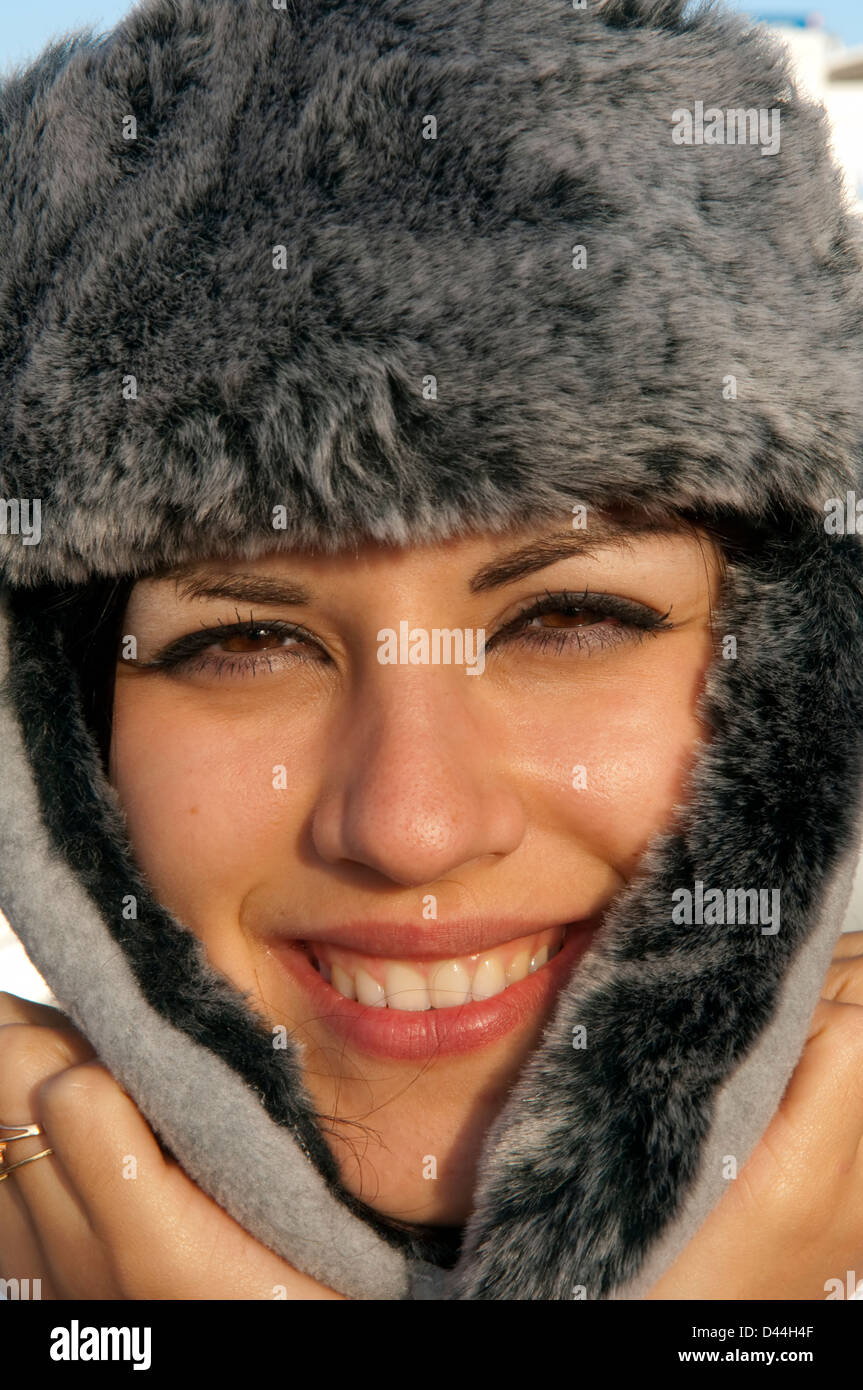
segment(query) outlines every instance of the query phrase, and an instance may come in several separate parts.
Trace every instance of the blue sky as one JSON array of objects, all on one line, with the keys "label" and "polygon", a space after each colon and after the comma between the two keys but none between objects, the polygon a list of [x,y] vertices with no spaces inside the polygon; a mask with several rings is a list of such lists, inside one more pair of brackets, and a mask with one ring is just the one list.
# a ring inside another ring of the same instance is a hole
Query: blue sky
[{"label": "blue sky", "polygon": [[824,27],[841,39],[849,46],[863,44],[863,3],[859,0],[822,0],[815,4],[797,3],[789,0],[755,0],[751,3],[739,3],[735,0],[726,0],[729,8],[760,16],[779,15],[791,15],[803,17],[808,14],[820,14],[824,21]]},{"label": "blue sky", "polygon": [[[132,6],[128,0],[22,0],[0,0],[0,67],[34,56],[48,40],[67,30],[92,25],[98,30],[111,28]],[[822,15],[827,28],[850,45],[863,44],[863,0],[820,0],[817,4],[796,3],[792,0],[753,0],[752,4],[738,0],[726,0],[730,7],[750,13],[803,15],[816,11]]]}]

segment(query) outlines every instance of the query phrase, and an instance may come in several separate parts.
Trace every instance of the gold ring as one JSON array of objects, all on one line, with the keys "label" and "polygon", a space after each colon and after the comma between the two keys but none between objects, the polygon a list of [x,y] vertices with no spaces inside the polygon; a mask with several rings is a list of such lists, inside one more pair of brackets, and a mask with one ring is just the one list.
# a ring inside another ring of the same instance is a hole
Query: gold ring
[{"label": "gold ring", "polygon": [[29,1137],[43,1134],[42,1130],[38,1124],[33,1124],[10,1126],[0,1123],[0,1164],[2,1164],[7,1144],[21,1138]]},{"label": "gold ring", "polygon": [[10,1126],[0,1123],[0,1182],[16,1168],[53,1152],[50,1148],[28,1158],[9,1165],[5,1165],[5,1153],[8,1144],[18,1139],[44,1135],[43,1129],[36,1123]]},{"label": "gold ring", "polygon": [[40,1158],[54,1153],[53,1148],[47,1148],[39,1153],[27,1158],[18,1161],[10,1165],[4,1167],[0,1172],[0,1183],[12,1172],[16,1169]]}]

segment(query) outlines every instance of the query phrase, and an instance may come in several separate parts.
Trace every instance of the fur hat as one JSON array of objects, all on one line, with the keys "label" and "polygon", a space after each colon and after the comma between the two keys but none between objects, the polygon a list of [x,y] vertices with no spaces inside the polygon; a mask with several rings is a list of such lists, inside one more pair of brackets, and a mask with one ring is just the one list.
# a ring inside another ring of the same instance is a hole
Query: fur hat
[{"label": "fur hat", "polygon": [[[759,28],[710,4],[685,14],[683,0],[613,0],[568,7],[555,0],[289,0],[142,0],[110,34],[74,33],[0,81],[0,490],[8,522],[0,537],[2,583],[0,905],[60,1002],[189,1174],[253,1235],[306,1272],[353,1298],[406,1298],[639,1298],[661,1276],[723,1194],[725,1155],[743,1164],[771,1119],[799,1055],[849,898],[863,795],[863,569],[859,536],[825,525],[832,502],[863,491],[863,249],[829,151],[825,114],[796,90],[784,51]],[[143,882],[87,720],[62,614],[43,594],[128,578],[201,557],[311,544],[333,551],[360,539],[411,543],[570,514],[574,502],[741,523],[758,539],[732,556],[719,630],[736,637],[737,658],[712,662],[702,708],[712,730],[671,827],[656,837],[572,979],[485,1144],[471,1219],[453,1256],[381,1218],[345,1191],[302,1086],[300,1053],[275,1051],[260,1019]],[[682,927],[672,920],[673,892],[698,885],[778,890],[782,927],[772,934],[738,921]],[[138,897],[134,932],[121,914],[126,894]],[[586,1025],[592,1046],[572,1049],[573,1025]]]}]

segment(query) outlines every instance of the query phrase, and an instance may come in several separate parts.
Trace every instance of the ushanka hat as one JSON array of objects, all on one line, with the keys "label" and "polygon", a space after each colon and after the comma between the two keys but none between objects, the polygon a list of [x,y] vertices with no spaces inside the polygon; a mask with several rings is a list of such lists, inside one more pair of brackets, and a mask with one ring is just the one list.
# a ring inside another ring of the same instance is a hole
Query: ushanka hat
[{"label": "ushanka hat", "polygon": [[[57,999],[192,1178],[262,1243],[332,1288],[355,1298],[640,1299],[691,1238],[761,1137],[794,1070],[848,904],[858,849],[863,778],[863,561],[854,523],[863,437],[863,306],[860,237],[829,153],[825,114],[795,87],[786,55],[761,29],[712,5],[688,13],[680,0],[372,0],[143,0],[107,35],[78,30],[3,77],[0,98],[0,492],[3,499],[0,905]],[[659,511],[745,529],[751,541],[732,553],[701,710],[711,729],[672,824],[654,839],[568,984],[485,1143],[470,1220],[450,1251],[377,1215],[344,1189],[303,1085],[299,1047],[273,1049],[271,1030],[150,890],[135,862],[86,712],[87,693],[54,592],[79,591],[193,559],[300,545],[336,550],[361,540],[415,543],[571,514],[573,505]],[[738,892],[779,893],[779,919],[724,910]]]}]

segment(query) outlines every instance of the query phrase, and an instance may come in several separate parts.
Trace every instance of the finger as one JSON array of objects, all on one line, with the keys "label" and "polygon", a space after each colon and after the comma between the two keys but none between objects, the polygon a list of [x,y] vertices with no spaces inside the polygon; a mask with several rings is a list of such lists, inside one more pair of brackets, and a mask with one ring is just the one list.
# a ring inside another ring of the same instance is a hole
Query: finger
[{"label": "finger", "polygon": [[839,937],[834,952],[834,959],[852,956],[863,956],[863,931],[843,932]]},{"label": "finger", "polygon": [[828,970],[822,989],[822,997],[830,1001],[856,1005],[863,1007],[863,955],[835,956]]},{"label": "finger", "polygon": [[822,1162],[850,1163],[855,1159],[863,1132],[863,1007],[848,1003],[821,1000],[814,1011],[809,1037],[779,1107],[779,1112],[794,1129],[798,1137],[801,1164],[817,1161],[816,1151]]},{"label": "finger", "polygon": [[[93,1055],[92,1047],[59,1010],[0,991],[0,1027],[14,1024],[42,1028],[42,1033],[31,1035],[34,1040],[33,1055],[22,1067],[19,1050],[27,1046],[27,1035],[4,1033],[7,1044],[0,1052],[0,1058],[5,1059],[0,1071],[7,1081],[0,1089],[0,1119],[11,1126],[37,1123],[37,1102],[30,1083],[37,1086],[48,1070],[84,1060]],[[43,1297],[49,1299],[60,1297],[49,1276],[50,1259],[40,1240],[19,1183],[26,1170],[36,1167],[41,1160],[18,1167],[0,1182],[0,1262],[4,1269],[4,1277],[29,1277],[25,1274],[6,1272],[9,1265],[30,1270],[30,1279],[40,1278]],[[45,1134],[5,1140],[4,1166],[8,1166],[33,1157],[51,1146]],[[27,1191],[34,1192],[27,1173]],[[39,1175],[37,1191],[44,1176]]]},{"label": "finger", "polygon": [[141,1300],[170,1297],[271,1298],[274,1286],[289,1287],[291,1299],[342,1297],[299,1272],[257,1242],[195,1185],[174,1160],[165,1158],[152,1131],[132,1101],[105,1068],[91,1061],[57,1075],[43,1092],[44,1115],[59,1139],[60,1157],[86,1209],[91,1225],[110,1253],[112,1267],[121,1297]]},{"label": "finger", "polygon": [[148,1124],[109,1071],[96,1061],[90,1060],[53,1075],[40,1091],[40,1104],[46,1130],[51,1133],[57,1157],[74,1190],[92,1230],[116,1259],[115,1272],[119,1280],[130,1274],[133,1264],[147,1258],[149,1224],[157,1233],[168,1164]]},{"label": "finger", "polygon": [[58,1295],[49,1273],[49,1264],[29,1217],[23,1198],[16,1188],[13,1175],[0,1184],[4,1199],[0,1208],[0,1277],[5,1279],[30,1280],[29,1289],[39,1288],[38,1294],[32,1295],[47,1300],[56,1299]]},{"label": "finger", "polygon": [[841,933],[836,944],[832,960],[827,972],[822,990],[822,996],[830,1000],[863,1006],[863,931]]},{"label": "finger", "polygon": [[0,1118],[8,1125],[38,1123],[44,1133],[7,1142],[5,1157],[6,1167],[51,1148],[55,1152],[18,1167],[0,1183],[0,1222],[13,1221],[16,1198],[23,1206],[32,1234],[42,1251],[52,1277],[74,1255],[80,1263],[83,1252],[93,1247],[94,1237],[84,1209],[57,1158],[53,1134],[44,1121],[40,1091],[51,1078],[82,1058],[81,1040],[78,1033],[49,1029],[24,1022],[0,1027]]},{"label": "finger", "polygon": [[43,1027],[71,1034],[76,1041],[76,1056],[80,1054],[82,1059],[96,1054],[88,1041],[72,1023],[70,1019],[58,1009],[0,991],[0,1027],[9,1024],[19,1023]]}]

